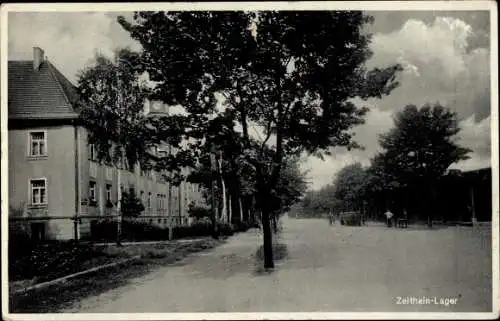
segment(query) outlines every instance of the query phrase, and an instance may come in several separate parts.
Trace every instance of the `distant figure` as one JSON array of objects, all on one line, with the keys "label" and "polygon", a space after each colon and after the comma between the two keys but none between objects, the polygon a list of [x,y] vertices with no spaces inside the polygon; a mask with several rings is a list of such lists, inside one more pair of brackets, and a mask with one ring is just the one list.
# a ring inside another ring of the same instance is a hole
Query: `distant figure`
[{"label": "distant figure", "polygon": [[406,210],[404,207],[402,217],[398,218],[397,221],[397,227],[403,228],[407,228],[408,226],[408,215]]},{"label": "distant figure", "polygon": [[389,228],[392,227],[392,219],[394,215],[393,214],[390,210],[387,210],[385,213],[385,215],[387,219],[387,225]]},{"label": "distant figure", "polygon": [[334,212],[330,210],[328,214],[329,220],[329,224],[332,225],[333,225],[333,224],[335,220],[334,216]]}]

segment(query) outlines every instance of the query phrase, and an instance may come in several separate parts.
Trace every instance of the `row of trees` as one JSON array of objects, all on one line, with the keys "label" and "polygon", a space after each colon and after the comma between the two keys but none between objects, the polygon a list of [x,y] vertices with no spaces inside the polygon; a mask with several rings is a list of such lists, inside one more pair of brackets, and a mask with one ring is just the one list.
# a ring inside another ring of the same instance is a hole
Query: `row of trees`
[{"label": "row of trees", "polygon": [[367,168],[363,168],[360,163],[349,165],[340,170],[332,184],[317,192],[308,194],[302,204],[305,209],[320,211],[332,209],[338,211],[352,210],[374,212],[387,209],[400,212],[409,211],[413,214],[422,218],[424,214],[430,225],[435,214],[435,204],[437,192],[437,187],[442,181],[445,175],[458,175],[454,171],[448,172],[448,168],[454,163],[467,159],[470,150],[459,146],[455,141],[456,135],[460,129],[457,122],[456,114],[438,104],[419,107],[408,105],[394,117],[394,127],[386,133],[380,136],[379,142],[383,150],[375,155]]},{"label": "row of trees", "polygon": [[[277,213],[283,212],[296,197],[298,189],[291,190],[279,182],[292,176],[287,186],[292,186],[297,168],[293,160],[304,152],[317,155],[329,151],[332,146],[358,147],[348,129],[362,122],[367,109],[353,104],[352,98],[379,98],[390,93],[398,84],[395,78],[401,67],[397,65],[367,69],[365,64],[372,54],[369,48],[371,36],[364,31],[373,18],[358,11],[284,12],[267,11],[263,12],[198,12],[135,12],[131,22],[120,16],[117,21],[142,47],[141,52],[120,51],[118,60],[109,69],[121,72],[103,72],[94,78],[92,68],[83,73],[79,83],[83,99],[84,121],[92,130],[92,140],[99,148],[101,158],[114,159],[109,153],[126,157],[131,164],[138,160],[145,167],[149,166],[171,173],[170,180],[182,179],[180,168],[187,166],[195,168],[202,166],[212,148],[221,152],[233,190],[244,195],[251,190],[262,217],[264,240],[264,267],[273,268],[271,222]],[[139,100],[145,92],[149,99],[182,106],[184,113],[158,118],[144,118],[137,110]],[[167,142],[178,152],[151,161],[146,148]],[[146,74],[154,85],[148,88],[137,79]],[[259,128],[261,135],[250,135],[251,129]],[[249,178],[235,180],[235,176]]]}]

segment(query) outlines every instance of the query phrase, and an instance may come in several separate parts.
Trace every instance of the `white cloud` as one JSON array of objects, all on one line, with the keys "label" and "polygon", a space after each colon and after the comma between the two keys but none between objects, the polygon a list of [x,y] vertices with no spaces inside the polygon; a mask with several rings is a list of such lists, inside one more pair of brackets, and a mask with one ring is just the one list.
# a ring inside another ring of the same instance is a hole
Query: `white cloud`
[{"label": "white cloud", "polygon": [[325,162],[312,158],[304,164],[304,168],[311,168],[310,176],[314,187],[320,187],[330,182],[333,174],[350,161],[360,161],[365,164],[379,148],[378,135],[387,131],[393,126],[392,115],[409,104],[414,104],[420,107],[425,104],[439,102],[457,113],[463,129],[459,134],[461,144],[474,150],[470,159],[455,165],[464,169],[473,169],[489,165],[490,135],[489,127],[490,103],[490,81],[489,48],[479,48],[470,51],[468,41],[475,32],[470,25],[459,19],[447,17],[438,17],[431,23],[427,24],[422,21],[414,19],[408,19],[400,29],[386,34],[378,33],[374,35],[371,47],[374,53],[372,59],[368,62],[368,66],[385,66],[400,62],[406,69],[399,76],[401,85],[388,96],[380,100],[370,100],[368,104],[372,105],[371,111],[366,117],[366,123],[354,129],[356,141],[366,147],[364,151],[349,151],[339,148],[333,150],[337,158],[327,158]]},{"label": "white cloud", "polygon": [[428,103],[439,102],[455,110],[461,120],[475,113],[479,120],[490,114],[490,107],[488,99],[484,99],[485,96],[489,98],[490,69],[489,64],[489,48],[478,48],[468,51],[470,38],[474,33],[470,25],[459,19],[447,17],[437,17],[432,24],[426,24],[422,21],[409,19],[400,29],[387,34],[376,33],[371,44],[374,55],[369,64],[383,66],[399,62],[407,69],[400,76],[401,86],[394,91],[390,96],[382,100],[379,106],[383,109],[402,109],[405,105],[412,103],[419,106]]},{"label": "white cloud", "polygon": [[459,127],[460,125],[461,130],[457,136],[457,143],[462,146],[471,149],[472,151],[469,155],[469,159],[450,166],[453,168],[464,170],[472,170],[491,166],[491,134],[490,127],[491,119],[490,117],[486,118],[479,122],[476,122],[475,115],[474,115],[460,122]]},{"label": "white cloud", "polygon": [[139,48],[138,44],[129,37],[125,31],[120,29],[115,19],[107,13],[101,12],[71,13],[35,13],[24,12],[20,13],[9,13],[8,36],[9,60],[32,60],[32,47],[37,46],[42,48],[50,61],[71,81],[75,83],[78,70],[82,69],[93,58],[95,53],[99,52],[106,55],[112,55],[115,48],[119,47],[130,46],[135,49]]}]

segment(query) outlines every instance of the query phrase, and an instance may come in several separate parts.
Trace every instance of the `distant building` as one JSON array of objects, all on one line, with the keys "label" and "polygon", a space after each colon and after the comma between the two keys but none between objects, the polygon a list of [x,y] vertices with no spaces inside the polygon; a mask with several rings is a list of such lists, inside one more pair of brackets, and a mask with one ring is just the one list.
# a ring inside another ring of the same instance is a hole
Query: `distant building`
[{"label": "distant building", "polygon": [[[74,237],[73,222],[68,218],[73,216],[100,215],[112,214],[118,199],[118,187],[125,191],[134,192],[142,201],[146,209],[140,217],[150,223],[162,225],[173,224],[188,224],[188,205],[191,200],[202,202],[201,194],[198,187],[184,181],[179,187],[170,186],[160,173],[152,171],[144,171],[137,165],[133,170],[121,170],[121,187],[118,186],[117,178],[118,170],[113,166],[97,163],[95,147],[88,143],[88,132],[78,120],[77,99],[76,87],[48,61],[44,59],[44,53],[42,49],[35,47],[32,61],[8,61],[8,98],[9,206],[13,211],[28,217],[37,217],[41,219],[31,221],[31,231],[38,237],[52,239],[70,239]],[[90,233],[91,220],[83,219],[79,225],[79,237]],[[69,219],[44,219],[48,217],[66,217]],[[160,115],[162,110],[153,110],[152,114]],[[157,152],[166,152],[160,148]],[[154,104],[155,109],[161,105]]]}]

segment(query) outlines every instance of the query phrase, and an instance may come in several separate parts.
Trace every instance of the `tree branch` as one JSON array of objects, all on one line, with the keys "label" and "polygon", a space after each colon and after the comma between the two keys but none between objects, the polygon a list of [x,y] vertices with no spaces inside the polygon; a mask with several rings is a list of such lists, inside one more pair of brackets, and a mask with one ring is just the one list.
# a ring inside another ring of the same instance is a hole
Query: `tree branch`
[{"label": "tree branch", "polygon": [[271,130],[272,120],[269,120],[267,125],[266,128],[266,137],[262,143],[260,150],[260,153],[262,153],[265,146],[271,135]]}]

